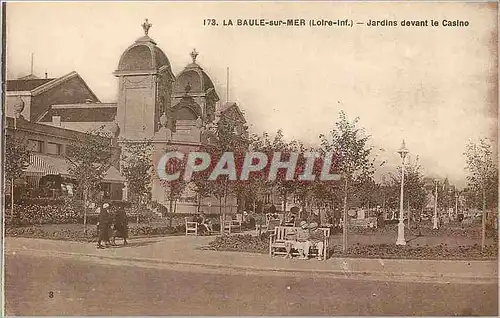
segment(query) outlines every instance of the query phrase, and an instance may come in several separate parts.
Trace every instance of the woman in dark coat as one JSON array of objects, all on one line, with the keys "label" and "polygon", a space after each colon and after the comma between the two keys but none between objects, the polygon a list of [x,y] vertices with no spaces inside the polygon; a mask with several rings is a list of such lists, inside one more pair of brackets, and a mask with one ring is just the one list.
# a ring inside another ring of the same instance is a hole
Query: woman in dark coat
[{"label": "woman in dark coat", "polygon": [[97,248],[105,248],[102,244],[103,240],[105,243],[106,247],[108,247],[108,244],[110,235],[110,216],[108,210],[109,205],[108,204],[104,204],[102,208],[100,210],[98,222],[98,231],[99,236]]},{"label": "woman in dark coat", "polygon": [[115,242],[115,238],[118,237],[123,238],[124,242],[124,246],[128,244],[127,240],[128,236],[128,221],[126,213],[124,208],[122,207],[121,207],[116,210],[115,214],[113,242],[113,244],[117,244]]}]

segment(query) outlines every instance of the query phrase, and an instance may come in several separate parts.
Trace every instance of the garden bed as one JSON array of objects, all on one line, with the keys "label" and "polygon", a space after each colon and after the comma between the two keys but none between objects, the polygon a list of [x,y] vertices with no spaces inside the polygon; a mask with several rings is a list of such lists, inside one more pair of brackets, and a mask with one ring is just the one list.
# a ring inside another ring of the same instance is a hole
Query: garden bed
[{"label": "garden bed", "polygon": [[260,253],[264,254],[269,252],[269,237],[267,233],[263,233],[260,237],[247,234],[225,235],[219,236],[215,238],[215,240],[211,241],[208,245],[201,248],[207,250],[224,251],[245,252],[256,253]]},{"label": "garden bed", "polygon": [[[464,225],[463,227],[455,225],[442,225],[438,230],[432,229],[432,225],[425,225],[418,228],[413,227],[409,230],[405,225],[405,232],[412,235],[419,236],[444,237],[460,237],[472,239],[481,239],[481,227],[476,225],[473,226],[469,225]],[[349,227],[348,233],[351,234],[365,235],[382,234],[393,234],[397,233],[397,224],[389,224],[382,227],[376,228]],[[486,232],[486,237],[498,238],[498,232],[493,229],[488,229]]]},{"label": "garden bed", "polygon": [[[90,242],[96,240],[97,236],[97,230],[95,225],[89,225],[87,228],[87,233],[85,234],[82,224],[62,224],[58,225],[39,225],[20,227],[5,228],[5,236],[10,237],[21,237],[47,239]],[[180,225],[171,227],[163,225],[155,225],[142,224],[129,226],[129,237],[160,236],[185,235],[185,225]]]},{"label": "garden bed", "polygon": [[[498,256],[498,248],[496,244],[485,246],[483,252],[478,244],[463,246],[450,247],[445,244],[416,246],[398,246],[394,244],[376,244],[369,245],[357,244],[348,248],[347,253],[342,253],[341,247],[336,245],[330,247],[330,257],[365,258],[406,259],[452,260],[496,260]],[[229,235],[220,236],[209,243],[209,245],[201,248],[207,250],[224,251],[245,252],[266,254],[269,250],[269,239],[267,233],[260,236],[261,238],[247,234]]]},{"label": "garden bed", "polygon": [[498,245],[487,245],[481,252],[481,247],[477,244],[466,246],[462,246],[450,247],[445,244],[441,244],[433,246],[428,245],[418,246],[398,246],[394,244],[389,244],[367,245],[356,244],[348,248],[346,253],[343,253],[341,246],[334,246],[330,253],[330,257],[374,258],[395,259],[416,259],[439,260],[496,260],[498,257]]}]

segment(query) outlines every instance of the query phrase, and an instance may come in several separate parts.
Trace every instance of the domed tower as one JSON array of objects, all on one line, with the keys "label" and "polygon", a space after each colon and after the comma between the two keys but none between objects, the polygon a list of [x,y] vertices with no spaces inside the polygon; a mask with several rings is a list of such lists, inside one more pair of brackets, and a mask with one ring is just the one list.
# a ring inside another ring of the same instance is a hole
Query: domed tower
[{"label": "domed tower", "polygon": [[121,136],[130,139],[140,139],[153,136],[160,128],[160,116],[170,108],[172,87],[175,77],[172,72],[170,62],[165,54],[147,34],[152,25],[146,20],[142,25],[145,35],[141,37],[125,50],[119,61],[118,68],[113,74],[119,78],[119,86],[117,108],[117,120],[121,130]]},{"label": "domed tower", "polygon": [[215,119],[216,103],[220,100],[212,81],[205,71],[195,62],[199,52],[194,49],[191,53],[192,63],[186,66],[182,72],[178,75],[173,87],[172,102],[172,111],[174,118],[178,121],[186,121],[191,120],[195,121],[200,117],[203,123],[211,122]]}]

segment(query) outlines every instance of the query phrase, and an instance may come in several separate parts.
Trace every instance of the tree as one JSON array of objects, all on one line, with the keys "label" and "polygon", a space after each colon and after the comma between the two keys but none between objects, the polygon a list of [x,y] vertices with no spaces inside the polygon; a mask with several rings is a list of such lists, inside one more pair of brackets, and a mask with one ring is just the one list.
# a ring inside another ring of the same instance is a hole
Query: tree
[{"label": "tree", "polygon": [[153,166],[151,158],[153,147],[151,140],[147,139],[140,141],[130,141],[124,140],[125,145],[122,158],[123,168],[123,173],[127,181],[130,193],[135,206],[136,214],[138,224],[141,207],[146,195],[151,192],[152,172]]},{"label": "tree", "polygon": [[6,137],[5,152],[5,162],[4,166],[6,179],[11,181],[11,210],[12,218],[14,215],[14,184],[15,180],[22,177],[24,170],[28,167],[29,163],[30,154],[26,146],[26,141],[21,138],[17,138],[10,135]]},{"label": "tree", "polygon": [[336,171],[342,174],[344,191],[343,218],[344,222],[343,231],[343,251],[346,252],[347,248],[347,231],[348,223],[347,219],[348,197],[352,194],[359,193],[353,185],[363,179],[370,178],[374,172],[374,167],[373,160],[369,157],[373,148],[367,145],[370,136],[365,135],[364,129],[358,127],[359,117],[355,118],[352,122],[348,120],[347,116],[344,111],[341,111],[338,120],[328,136],[320,135],[321,145],[325,153],[333,152],[335,156]]},{"label": "tree", "polygon": [[237,170],[241,169],[244,157],[250,142],[247,137],[246,130],[242,131],[236,132],[238,124],[222,115],[215,126],[213,131],[216,137],[213,143],[204,145],[200,147],[200,151],[209,153],[211,159],[210,166],[203,171],[194,173],[192,179],[196,187],[198,194],[203,197],[214,196],[219,200],[221,218],[224,219],[227,207],[227,200],[230,195],[234,195],[237,197],[241,197],[247,183],[239,180],[230,180],[227,175],[218,176],[216,180],[209,180],[209,176],[224,153],[229,152],[233,153]]},{"label": "tree", "polygon": [[69,172],[76,180],[78,186],[77,190],[84,196],[84,231],[86,234],[87,228],[87,208],[89,196],[100,186],[105,174],[111,165],[111,144],[110,135],[102,129],[97,129],[85,133],[83,137],[76,140],[71,143],[68,148],[66,159],[69,164]]},{"label": "tree", "polygon": [[[411,214],[411,210],[422,211],[427,202],[427,193],[426,188],[421,171],[421,167],[418,162],[418,156],[414,163],[409,161],[405,166],[404,193],[404,205],[408,210],[408,219],[410,219]],[[390,175],[388,195],[388,203],[391,208],[395,209],[399,206],[400,202],[401,172],[401,168],[398,166],[398,172]],[[429,188],[433,192],[433,186]]]},{"label": "tree", "polygon": [[[172,213],[175,213],[174,206],[174,202],[180,199],[188,183],[181,177],[177,178],[179,179],[169,181],[165,180],[161,180],[161,183],[165,190],[169,199],[169,211],[171,215],[169,219],[169,226],[172,226],[173,217]],[[175,158],[169,160],[165,168],[167,174],[173,174],[177,172],[182,170],[186,165],[186,157],[185,155],[183,161]],[[166,150],[167,152],[176,150],[170,146]]]},{"label": "tree", "polygon": [[481,247],[483,250],[485,243],[486,213],[487,206],[488,207],[492,208],[497,206],[498,202],[498,173],[497,158],[492,149],[492,145],[490,140],[486,138],[481,138],[478,142],[468,141],[464,154],[466,158],[466,169],[468,173],[467,179],[469,188],[476,193],[482,198],[482,228]]}]

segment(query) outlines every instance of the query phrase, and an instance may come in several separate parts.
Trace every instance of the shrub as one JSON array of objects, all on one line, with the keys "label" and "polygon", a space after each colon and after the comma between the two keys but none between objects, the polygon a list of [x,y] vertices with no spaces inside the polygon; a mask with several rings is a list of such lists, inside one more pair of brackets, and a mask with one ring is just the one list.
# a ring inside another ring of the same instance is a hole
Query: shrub
[{"label": "shrub", "polygon": [[226,235],[218,236],[214,241],[210,242],[206,249],[221,251],[237,251],[244,252],[267,253],[268,251],[268,247],[269,241],[260,239],[259,237],[253,236],[249,234],[238,234],[236,235]]},{"label": "shrub", "polygon": [[19,205],[15,204],[14,207],[15,215],[14,219],[9,215],[6,219],[6,226],[21,226],[39,224],[59,224],[78,223],[80,219],[80,215],[72,206],[68,205]]},{"label": "shrub", "polygon": [[496,259],[498,254],[497,245],[487,245],[482,252],[479,245],[450,247],[445,244],[441,244],[436,246],[399,246],[391,244],[365,245],[358,244],[349,247],[346,253],[343,254],[340,247],[333,247],[332,256],[362,257],[363,258],[394,258],[417,259]]}]

